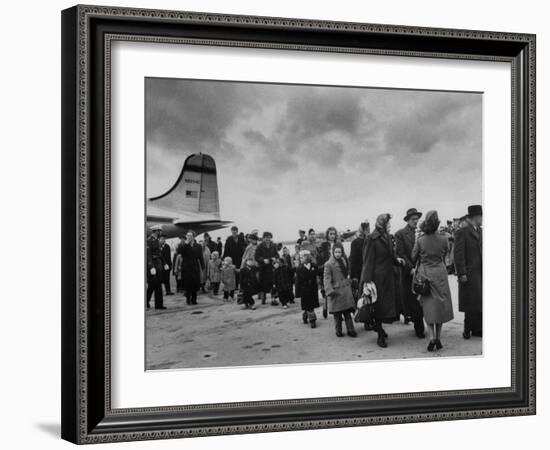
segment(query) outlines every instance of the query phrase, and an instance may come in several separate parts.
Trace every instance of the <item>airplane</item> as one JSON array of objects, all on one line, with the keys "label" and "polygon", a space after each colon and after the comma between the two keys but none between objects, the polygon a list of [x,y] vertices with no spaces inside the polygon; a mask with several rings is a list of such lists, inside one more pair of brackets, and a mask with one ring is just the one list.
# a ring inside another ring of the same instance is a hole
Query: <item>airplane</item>
[{"label": "airplane", "polygon": [[161,228],[162,234],[168,238],[175,238],[186,234],[188,230],[193,230],[197,235],[226,227],[233,222],[220,220],[216,164],[213,158],[206,154],[199,153],[190,155],[184,162],[183,167],[174,185],[162,195],[148,198],[146,208],[147,235],[151,234],[151,227]]}]

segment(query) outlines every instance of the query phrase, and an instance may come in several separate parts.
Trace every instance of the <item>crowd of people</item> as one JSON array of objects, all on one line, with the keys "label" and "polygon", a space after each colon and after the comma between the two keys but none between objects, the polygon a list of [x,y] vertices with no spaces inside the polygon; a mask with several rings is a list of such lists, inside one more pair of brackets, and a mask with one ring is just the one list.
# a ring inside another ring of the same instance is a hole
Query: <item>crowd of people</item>
[{"label": "crowd of people", "polygon": [[[199,243],[191,229],[181,238],[173,255],[163,236],[161,226],[153,227],[147,241],[147,309],[153,295],[155,309],[166,309],[163,303],[163,285],[166,295],[171,295],[170,276],[175,277],[177,293],[183,293],[189,306],[197,304],[197,293],[210,291],[215,296],[221,295],[224,302],[236,302],[246,309],[256,310],[256,301],[287,309],[289,304],[300,301],[303,323],[315,329],[317,320],[316,309],[322,307],[323,317],[333,316],[336,337],[344,337],[343,322],[348,336],[357,337],[354,323],[359,322],[358,305],[368,305],[368,320],[363,320],[365,329],[375,331],[377,344],[383,348],[388,347],[388,335],[382,326],[404,318],[405,323],[413,322],[415,335],[422,339],[429,337],[428,351],[443,349],[441,337],[443,324],[455,318],[448,275],[456,274],[459,285],[459,310],[465,313],[463,337],[482,336],[482,210],[480,205],[468,206],[468,213],[441,226],[437,211],[428,211],[420,223],[423,214],[414,208],[409,209],[403,218],[406,226],[391,234],[391,214],[379,214],[372,230],[368,219],[361,222],[347,255],[336,228],[330,226],[320,242],[314,229],[300,230],[292,255],[288,247],[274,243],[272,232],[254,230],[245,235],[234,225],[224,244],[219,237],[214,242],[207,232]],[[421,284],[425,287],[420,291],[416,284]]]}]

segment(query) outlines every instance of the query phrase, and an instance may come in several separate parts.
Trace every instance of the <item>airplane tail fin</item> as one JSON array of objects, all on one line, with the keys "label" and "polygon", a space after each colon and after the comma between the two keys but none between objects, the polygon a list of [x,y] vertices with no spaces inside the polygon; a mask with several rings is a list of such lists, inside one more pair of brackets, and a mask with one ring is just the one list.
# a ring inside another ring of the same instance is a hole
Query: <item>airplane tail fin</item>
[{"label": "airplane tail fin", "polygon": [[211,156],[200,153],[189,156],[185,161],[181,172],[174,185],[166,192],[160,196],[149,198],[150,203],[157,207],[173,211],[181,211],[199,213],[207,213],[218,218],[220,217],[216,166],[214,160]]}]

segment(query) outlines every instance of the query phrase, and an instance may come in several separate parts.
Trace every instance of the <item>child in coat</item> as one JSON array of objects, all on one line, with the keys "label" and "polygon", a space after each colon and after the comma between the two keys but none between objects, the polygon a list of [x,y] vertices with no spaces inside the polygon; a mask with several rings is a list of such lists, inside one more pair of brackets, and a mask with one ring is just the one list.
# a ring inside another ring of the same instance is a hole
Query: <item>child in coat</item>
[{"label": "child in coat", "polygon": [[311,329],[316,327],[316,318],[315,308],[319,307],[319,294],[317,278],[318,272],[317,266],[313,263],[311,253],[306,250],[300,252],[300,265],[297,270],[296,275],[296,286],[301,298],[301,307],[303,312],[302,317],[304,325],[310,323]]},{"label": "child in coat", "polygon": [[219,288],[221,280],[221,267],[222,263],[219,257],[219,253],[215,250],[211,255],[209,262],[208,275],[208,281],[213,291],[213,295],[218,295]]},{"label": "child in coat", "polygon": [[288,308],[287,304],[291,301],[292,297],[292,283],[290,279],[288,268],[283,258],[279,258],[274,260],[273,265],[273,273],[274,285],[280,301],[284,309]]},{"label": "child in coat", "polygon": [[240,285],[243,296],[244,309],[255,309],[253,295],[257,293],[259,289],[258,283],[259,283],[258,267],[256,265],[255,261],[251,256],[245,260],[245,266],[241,269],[240,276]]},{"label": "child in coat", "polygon": [[232,302],[234,299],[234,294],[236,287],[236,278],[237,272],[235,267],[232,263],[232,257],[226,257],[223,261],[221,268],[221,281],[223,284],[223,292],[224,290],[223,298],[224,302],[229,300],[230,297]]}]

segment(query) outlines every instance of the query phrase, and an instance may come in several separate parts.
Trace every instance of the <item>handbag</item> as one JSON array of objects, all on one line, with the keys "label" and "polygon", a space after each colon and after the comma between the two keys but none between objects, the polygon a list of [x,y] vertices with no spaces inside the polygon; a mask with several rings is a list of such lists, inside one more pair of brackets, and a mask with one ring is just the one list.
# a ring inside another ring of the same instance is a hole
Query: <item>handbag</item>
[{"label": "handbag", "polygon": [[418,270],[420,265],[420,259],[419,259],[415,268],[412,280],[412,292],[418,295],[423,296],[429,294],[431,289],[430,282],[431,281],[421,274],[420,275]]},{"label": "handbag", "polygon": [[357,309],[353,320],[357,323],[362,323],[371,325],[374,324],[375,318],[374,304],[371,297],[364,294],[358,299],[357,305]]}]

